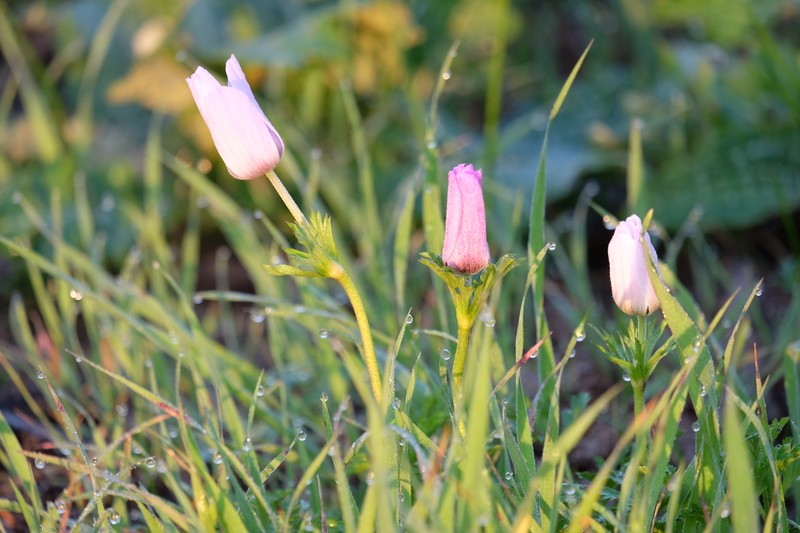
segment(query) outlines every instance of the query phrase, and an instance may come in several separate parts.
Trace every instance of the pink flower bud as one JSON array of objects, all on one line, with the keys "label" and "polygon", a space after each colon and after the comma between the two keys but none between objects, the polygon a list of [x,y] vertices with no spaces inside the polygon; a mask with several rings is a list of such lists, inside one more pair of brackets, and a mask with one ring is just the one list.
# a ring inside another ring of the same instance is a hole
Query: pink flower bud
[{"label": "pink flower bud", "polygon": [[[640,218],[636,215],[632,215],[624,221],[620,221],[609,244],[608,251],[610,270],[610,278],[613,298],[621,310],[627,314],[646,315],[658,309],[660,304],[646,271],[649,267],[640,242],[642,235],[642,224]],[[658,262],[656,253],[649,236],[645,233],[644,238],[654,263],[658,270]]]},{"label": "pink flower bud", "polygon": [[216,147],[232,176],[239,179],[252,179],[262,175],[276,167],[283,153],[284,146],[280,137],[257,103],[237,60],[232,54],[225,65],[228,78],[228,86],[222,86],[205,68],[199,67],[191,77],[186,79],[200,112],[210,131]]},{"label": "pink flower bud", "polygon": [[448,173],[448,186],[445,231],[442,259],[446,265],[458,271],[469,273],[476,273],[486,267],[490,260],[490,254],[486,234],[486,222],[484,202],[482,192],[482,177],[481,170],[475,170],[471,164],[459,164]]}]

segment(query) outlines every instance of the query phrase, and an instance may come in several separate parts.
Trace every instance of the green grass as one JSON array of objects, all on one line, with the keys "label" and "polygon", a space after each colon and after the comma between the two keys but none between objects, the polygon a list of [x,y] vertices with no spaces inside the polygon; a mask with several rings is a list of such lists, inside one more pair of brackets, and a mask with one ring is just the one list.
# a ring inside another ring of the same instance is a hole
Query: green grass
[{"label": "green grass", "polygon": [[[0,244],[15,281],[7,284],[9,338],[0,345],[0,382],[18,406],[0,411],[0,530],[303,531],[796,531],[800,491],[800,359],[794,326],[800,314],[797,283],[736,278],[716,262],[714,244],[691,218],[674,229],[657,209],[648,224],[661,241],[663,282],[652,276],[663,309],[648,320],[665,326],[673,346],[648,379],[642,408],[635,415],[632,388],[608,362],[595,327],[614,335],[627,330],[627,319],[612,309],[611,295],[596,290],[597,261],[587,222],[624,203],[643,212],[657,203],[648,163],[653,139],[634,123],[622,149],[607,148],[609,160],[627,162],[627,192],[619,201],[589,185],[571,196],[550,198],[564,133],[579,127],[574,114],[587,110],[585,87],[611,58],[605,41],[581,49],[565,75],[551,73],[542,134],[526,149],[535,155],[518,190],[487,173],[485,180],[493,257],[514,254],[524,265],[496,282],[473,330],[463,378],[464,398],[453,401],[452,369],[457,339],[455,315],[445,284],[419,262],[420,253],[441,251],[446,171],[453,162],[474,154],[499,174],[510,143],[502,116],[504,87],[518,75],[512,25],[487,40],[494,55],[486,62],[477,41],[432,37],[412,53],[402,48],[405,69],[414,70],[413,54],[427,55],[427,92],[376,85],[371,94],[351,82],[351,56],[330,45],[330,72],[322,65],[276,68],[256,90],[288,145],[278,172],[306,214],[329,213],[340,262],[363,298],[381,370],[383,398],[375,399],[362,354],[362,333],[341,286],[322,278],[273,276],[290,261],[284,249],[297,245],[286,224],[289,218],[266,180],[234,182],[215,158],[210,174],[197,148],[186,149],[193,109],[130,122],[131,153],[92,153],[114,115],[96,95],[109,86],[102,76],[119,38],[133,33],[124,18],[135,6],[119,1],[103,12],[85,64],[71,64],[79,97],[59,99],[57,70],[41,64],[10,8],[0,4],[0,47],[15,77],[0,99],[0,133],[9,132],[15,120],[28,120],[36,149],[19,162],[3,155]],[[482,140],[462,147],[463,110],[453,103],[473,89],[485,95]],[[345,4],[301,12],[319,40],[336,39],[337,22],[352,23]],[[588,467],[569,454],[600,439],[602,425],[612,426],[615,440]],[[765,287],[789,287],[781,319],[760,296]],[[586,362],[605,389],[591,396],[573,374]],[[653,28],[633,16],[631,33],[644,41]],[[232,8],[237,30],[246,34],[253,20]],[[311,54],[312,40],[285,49],[286,56]],[[692,285],[680,279],[679,256],[691,265]],[[476,83],[463,70],[479,60],[484,73]],[[786,195],[782,222],[791,230],[792,195]],[[782,52],[762,41],[768,67]],[[519,9],[504,1],[499,17],[513,17]],[[216,58],[221,51],[198,46],[196,53]],[[172,34],[163,46],[167,56],[179,40]],[[473,9],[467,0],[453,4],[454,11]],[[635,12],[635,2],[623,2],[621,14]],[[116,201],[110,210],[101,206],[108,193]]]}]

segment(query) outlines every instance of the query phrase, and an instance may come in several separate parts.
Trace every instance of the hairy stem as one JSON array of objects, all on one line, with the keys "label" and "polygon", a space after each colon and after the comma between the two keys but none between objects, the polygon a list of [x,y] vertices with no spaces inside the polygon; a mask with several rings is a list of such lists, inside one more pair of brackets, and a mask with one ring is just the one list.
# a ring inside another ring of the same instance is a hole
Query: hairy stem
[{"label": "hairy stem", "polygon": [[378,405],[382,405],[382,386],[378,364],[372,335],[365,307],[358,291],[353,281],[345,271],[341,270],[339,274],[334,278],[343,288],[349,299],[355,315],[362,342],[364,360],[366,365],[372,390]]},{"label": "hairy stem", "polygon": [[471,326],[465,326],[459,325],[458,331],[457,344],[454,360],[452,374],[452,387],[454,404],[460,396],[462,390],[463,376],[472,328]]},{"label": "hairy stem", "polygon": [[266,175],[274,188],[294,218],[298,225],[304,226],[308,223],[306,218],[293,198],[283,184],[281,180],[273,170],[270,170]]}]

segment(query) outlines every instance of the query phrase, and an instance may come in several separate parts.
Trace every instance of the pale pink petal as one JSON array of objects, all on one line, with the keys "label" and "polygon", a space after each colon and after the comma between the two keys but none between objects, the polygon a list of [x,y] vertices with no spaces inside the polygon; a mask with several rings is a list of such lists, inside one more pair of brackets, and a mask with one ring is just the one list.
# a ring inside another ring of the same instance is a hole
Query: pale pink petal
[{"label": "pale pink petal", "polygon": [[[642,229],[641,221],[636,214],[619,223],[609,244],[608,251],[610,271],[610,277],[613,298],[622,311],[628,314],[646,315],[659,308],[660,304],[648,276],[648,263],[643,252],[640,240]],[[657,269],[657,257],[649,236],[645,234],[645,241]]]},{"label": "pale pink petal", "polygon": [[220,87],[218,90],[208,95],[199,107],[217,148],[230,173],[238,179],[250,179],[263,175],[277,165],[281,156],[278,147],[274,141],[271,129],[263,119],[263,114],[242,91],[228,87]]},{"label": "pale pink petal", "polygon": [[279,152],[282,156],[284,148],[283,142],[276,130],[267,117],[263,112],[258,104],[252,91],[247,81],[243,71],[236,57],[232,54],[226,63],[226,72],[228,79],[228,85],[240,91],[248,97],[252,103],[261,113],[262,118],[265,122],[270,130],[273,140],[278,148]]}]

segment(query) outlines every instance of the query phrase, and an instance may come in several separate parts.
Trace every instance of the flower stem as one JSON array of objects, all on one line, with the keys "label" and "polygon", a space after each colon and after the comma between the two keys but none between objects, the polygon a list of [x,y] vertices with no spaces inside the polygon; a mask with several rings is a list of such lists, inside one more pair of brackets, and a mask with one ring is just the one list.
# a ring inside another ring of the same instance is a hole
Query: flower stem
[{"label": "flower stem", "polygon": [[[631,380],[634,398],[634,413],[635,419],[638,419],[642,414],[644,410],[644,395],[645,383]],[[643,431],[639,431],[636,436],[637,447],[642,447],[647,445],[647,434]]]},{"label": "flower stem", "polygon": [[453,384],[452,382],[453,400],[455,404],[462,391],[463,376],[472,328],[471,326],[463,326],[459,325],[456,350],[453,365],[452,374]]},{"label": "flower stem", "polygon": [[372,390],[378,405],[382,405],[382,386],[378,364],[372,335],[365,307],[358,291],[354,283],[347,273],[342,269],[338,275],[333,278],[342,286],[349,299],[358,325],[362,343],[364,360],[366,365]]},{"label": "flower stem", "polygon": [[273,170],[269,170],[266,174],[272,185],[294,218],[298,225],[304,226],[308,223],[306,218],[293,198],[283,184],[281,180]]},{"label": "flower stem", "polygon": [[[635,360],[635,364],[637,368],[637,376],[631,381],[634,397],[634,413],[636,419],[644,412],[644,394],[646,381],[646,377],[638,375],[640,370],[644,368],[646,364],[645,357],[647,350],[643,344],[648,342],[647,325],[647,317],[642,315],[637,315],[637,330],[636,334],[640,345],[636,348]],[[640,431],[636,437],[637,447],[647,446],[647,437],[646,433]]]}]

